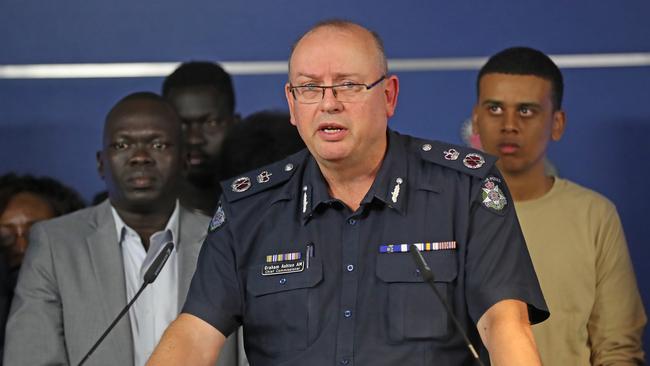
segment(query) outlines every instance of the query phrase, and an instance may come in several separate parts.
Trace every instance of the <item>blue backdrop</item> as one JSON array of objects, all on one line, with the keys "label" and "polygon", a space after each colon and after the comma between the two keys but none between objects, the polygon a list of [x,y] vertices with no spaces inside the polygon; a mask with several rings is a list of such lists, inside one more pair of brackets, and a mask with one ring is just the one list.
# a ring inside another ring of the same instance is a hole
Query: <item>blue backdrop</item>
[{"label": "blue backdrop", "polygon": [[[488,2],[410,1],[331,1],[321,2],[279,0],[223,1],[192,0],[188,1],[69,1],[3,0],[0,4],[0,65],[114,62],[174,62],[196,59],[227,61],[285,61],[293,40],[313,23],[328,17],[342,17],[361,22],[381,33],[389,58],[485,57],[510,45],[528,45],[553,55],[650,52],[650,1],[632,0],[617,3],[588,1],[492,1]],[[562,175],[606,195],[617,205],[624,224],[646,309],[650,301],[650,272],[648,268],[650,227],[648,221],[650,152],[650,66],[606,68],[564,68],[566,84],[565,105],[569,122],[563,140],[551,146],[550,157]],[[142,78],[72,79],[0,79],[0,173],[11,171],[53,176],[80,190],[87,199],[104,186],[96,172],[94,155],[99,146],[103,116],[114,102],[134,90],[159,90],[162,79],[158,77]],[[397,112],[391,123],[394,129],[418,135],[460,143],[459,124],[469,116],[474,101],[476,69],[449,71],[398,72],[402,85]],[[245,115],[261,109],[286,108],[282,88],[286,77],[281,74],[235,75],[238,111]]]}]

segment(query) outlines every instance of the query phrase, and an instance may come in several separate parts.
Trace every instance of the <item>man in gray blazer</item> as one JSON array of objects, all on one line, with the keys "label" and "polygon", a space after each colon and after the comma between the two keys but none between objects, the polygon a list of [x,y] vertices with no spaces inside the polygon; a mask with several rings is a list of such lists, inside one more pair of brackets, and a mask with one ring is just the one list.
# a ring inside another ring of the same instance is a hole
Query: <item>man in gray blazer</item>
[{"label": "man in gray blazer", "polygon": [[[4,361],[6,365],[76,365],[141,286],[144,274],[157,255],[168,242],[173,242],[174,250],[156,280],[144,290],[125,318],[121,320],[89,359],[86,365],[144,365],[166,327],[177,315],[184,302],[202,242],[206,234],[209,218],[185,209],[177,203],[178,187],[184,162],[180,122],[174,110],[160,97],[152,93],[134,93],[119,101],[108,114],[104,127],[103,148],[97,155],[98,169],[107,186],[109,199],[97,206],[34,225],[30,237],[30,243],[21,269],[8,323]],[[218,363],[223,366],[236,365],[236,338],[232,337],[230,350]]]}]

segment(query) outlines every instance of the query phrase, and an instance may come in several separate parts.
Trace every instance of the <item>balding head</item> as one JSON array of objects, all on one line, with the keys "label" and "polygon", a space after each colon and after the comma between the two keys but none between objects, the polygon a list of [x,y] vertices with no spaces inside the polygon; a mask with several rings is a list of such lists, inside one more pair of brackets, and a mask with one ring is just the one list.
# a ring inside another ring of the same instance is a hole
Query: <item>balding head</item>
[{"label": "balding head", "polygon": [[157,115],[169,122],[170,127],[180,135],[181,131],[181,126],[179,118],[173,107],[160,95],[150,92],[135,92],[119,100],[110,110],[107,114],[104,123],[104,130],[103,137],[105,141],[107,131],[115,121],[129,114],[142,113],[152,113]]},{"label": "balding head", "polygon": [[376,62],[381,74],[387,74],[388,70],[387,62],[383,42],[377,33],[358,24],[350,21],[338,19],[332,19],[319,22],[302,35],[299,38],[292,46],[289,61],[289,77],[291,77],[292,58],[299,47],[302,41],[318,32],[325,31],[331,31],[346,32],[353,36],[364,40],[367,44],[372,45]]},{"label": "balding head", "polygon": [[[354,23],[342,21],[329,21],[318,25],[302,36],[295,46],[290,61],[289,81],[285,84],[285,92],[291,115],[291,121],[297,128],[306,145],[321,167],[328,165],[340,167],[345,166],[353,169],[379,163],[385,152],[387,123],[395,110],[399,86],[397,76],[386,74],[385,59],[378,38],[365,28]],[[316,97],[306,101],[301,93],[307,89],[321,91],[320,95],[311,93]]]}]

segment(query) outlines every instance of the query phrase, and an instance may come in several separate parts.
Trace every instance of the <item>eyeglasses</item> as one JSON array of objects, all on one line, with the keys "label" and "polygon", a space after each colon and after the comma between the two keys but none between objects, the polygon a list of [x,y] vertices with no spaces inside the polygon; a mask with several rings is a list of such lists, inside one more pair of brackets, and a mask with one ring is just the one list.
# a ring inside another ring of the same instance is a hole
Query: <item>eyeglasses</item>
[{"label": "eyeglasses", "polygon": [[336,85],[327,86],[311,85],[296,86],[290,85],[289,89],[296,101],[305,104],[314,104],[318,103],[324,98],[326,89],[331,89],[335,98],[341,102],[355,102],[360,101],[363,97],[363,91],[369,90],[383,81],[387,77],[384,75],[376,81],[368,85],[360,83],[347,83]]}]

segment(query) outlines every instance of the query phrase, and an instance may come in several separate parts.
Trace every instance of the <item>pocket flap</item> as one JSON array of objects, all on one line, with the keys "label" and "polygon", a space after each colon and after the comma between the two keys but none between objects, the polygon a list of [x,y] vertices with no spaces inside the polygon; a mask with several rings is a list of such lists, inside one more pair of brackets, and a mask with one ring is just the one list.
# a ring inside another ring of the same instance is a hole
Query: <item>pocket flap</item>
[{"label": "pocket flap", "polygon": [[[379,253],[377,259],[376,273],[378,278],[388,283],[396,282],[415,283],[424,281],[418,270],[411,253]],[[457,254],[456,250],[442,250],[438,251],[429,251],[421,252],[426,262],[432,270],[435,282],[452,282],[457,276]]]},{"label": "pocket flap", "polygon": [[322,263],[318,260],[312,259],[309,267],[300,272],[271,275],[266,276],[262,275],[264,265],[255,266],[249,270],[247,282],[247,289],[252,295],[257,296],[303,288],[315,287],[321,281],[323,276],[322,269]]}]

